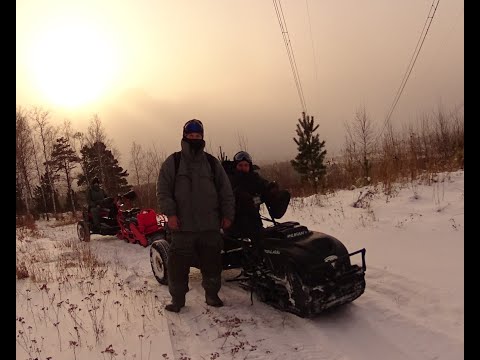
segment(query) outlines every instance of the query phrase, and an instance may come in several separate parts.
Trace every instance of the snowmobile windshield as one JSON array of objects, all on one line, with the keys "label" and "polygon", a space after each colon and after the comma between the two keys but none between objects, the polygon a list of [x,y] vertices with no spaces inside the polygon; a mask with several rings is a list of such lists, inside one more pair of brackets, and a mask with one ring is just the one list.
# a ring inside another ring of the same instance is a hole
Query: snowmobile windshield
[{"label": "snowmobile windshield", "polygon": [[267,200],[265,202],[271,216],[275,219],[279,219],[283,217],[288,207],[290,199],[290,193],[286,190],[282,190],[277,192],[273,195]]}]

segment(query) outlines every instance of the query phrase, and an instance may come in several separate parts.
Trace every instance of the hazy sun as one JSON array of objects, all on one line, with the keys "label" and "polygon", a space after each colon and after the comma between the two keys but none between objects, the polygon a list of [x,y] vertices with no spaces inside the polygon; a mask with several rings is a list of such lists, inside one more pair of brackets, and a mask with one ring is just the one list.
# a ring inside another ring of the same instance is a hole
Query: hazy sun
[{"label": "hazy sun", "polygon": [[111,86],[119,68],[119,57],[111,41],[97,28],[87,23],[83,24],[77,21],[51,24],[48,30],[37,34],[31,49],[29,61],[36,87],[47,100],[59,106],[76,107],[99,99]]}]

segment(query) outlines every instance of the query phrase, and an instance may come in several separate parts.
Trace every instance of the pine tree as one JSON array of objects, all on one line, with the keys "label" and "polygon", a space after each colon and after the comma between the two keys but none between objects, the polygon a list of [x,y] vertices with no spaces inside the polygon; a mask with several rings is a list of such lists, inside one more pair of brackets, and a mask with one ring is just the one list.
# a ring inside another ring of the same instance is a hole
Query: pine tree
[{"label": "pine tree", "polygon": [[63,137],[57,139],[54,145],[49,163],[55,173],[62,172],[65,174],[67,185],[67,208],[75,213],[76,205],[74,199],[72,186],[71,171],[80,160],[73,149],[71,147],[67,139]]},{"label": "pine tree", "polygon": [[302,112],[302,119],[298,119],[298,122],[296,132],[298,136],[298,139],[294,138],[293,139],[297,145],[298,153],[295,160],[291,160],[291,163],[294,168],[301,176],[302,181],[308,182],[313,185],[315,192],[316,192],[326,172],[326,167],[324,164],[324,159],[327,151],[323,149],[325,146],[325,141],[320,142],[318,134],[314,134],[319,125],[315,125],[313,116],[309,116]]},{"label": "pine tree", "polygon": [[106,146],[103,142],[95,142],[90,146],[84,145],[81,150],[81,159],[83,166],[84,173],[80,175],[77,182],[78,186],[89,185],[90,181],[95,177],[97,177],[101,180],[103,189],[111,196],[128,191],[130,187],[127,180],[128,172],[118,165],[118,161],[114,156],[111,150],[108,150]]}]

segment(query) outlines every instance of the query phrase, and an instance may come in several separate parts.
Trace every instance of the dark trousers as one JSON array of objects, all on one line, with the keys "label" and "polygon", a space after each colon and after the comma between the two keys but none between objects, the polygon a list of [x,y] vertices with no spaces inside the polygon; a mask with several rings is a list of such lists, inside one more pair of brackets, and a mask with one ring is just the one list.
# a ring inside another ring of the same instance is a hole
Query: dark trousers
[{"label": "dark trousers", "polygon": [[169,291],[173,299],[181,302],[185,300],[185,295],[188,290],[189,272],[194,254],[198,256],[200,270],[202,275],[202,286],[207,294],[217,294],[221,287],[221,276],[222,266],[221,251],[223,247],[223,240],[219,231],[187,232],[172,232],[172,240],[169,250],[167,268],[169,283]]},{"label": "dark trousers", "polygon": [[264,237],[265,237],[263,225],[261,220],[259,216],[243,216],[241,215],[236,217],[232,227],[229,229],[229,233],[231,236],[238,237],[249,238],[252,242],[253,251],[256,256],[260,256],[263,255],[264,244]]},{"label": "dark trousers", "polygon": [[90,208],[90,211],[92,215],[93,226],[97,228],[99,228],[100,224],[100,208],[96,206],[94,206]]}]

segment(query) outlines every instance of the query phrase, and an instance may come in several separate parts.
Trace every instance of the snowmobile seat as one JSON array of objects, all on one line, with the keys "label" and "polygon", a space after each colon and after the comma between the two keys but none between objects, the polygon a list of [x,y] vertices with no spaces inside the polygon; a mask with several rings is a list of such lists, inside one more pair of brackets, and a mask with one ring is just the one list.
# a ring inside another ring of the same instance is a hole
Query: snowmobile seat
[{"label": "snowmobile seat", "polygon": [[315,236],[306,237],[295,242],[295,246],[306,250],[310,250],[315,249],[315,253],[316,252],[323,254],[327,254],[336,253],[337,243],[338,245],[339,241],[333,237],[324,233],[318,232],[311,234]]},{"label": "snowmobile seat", "polygon": [[304,238],[312,232],[305,226],[301,225],[297,222],[290,221],[288,222],[280,223],[273,226],[265,229],[265,242],[271,242],[276,244],[284,242],[288,242],[297,241]]}]

